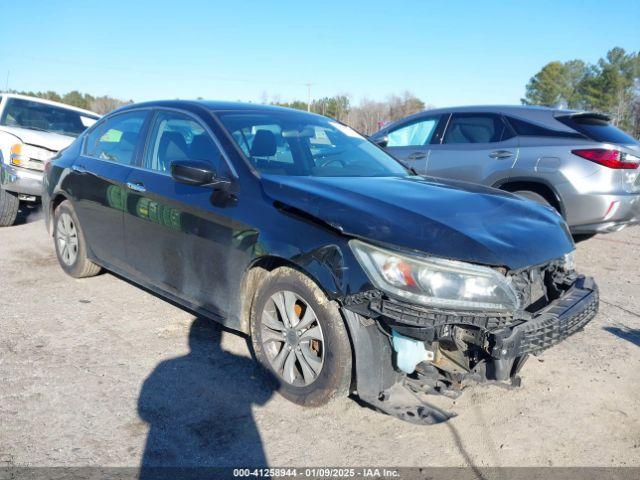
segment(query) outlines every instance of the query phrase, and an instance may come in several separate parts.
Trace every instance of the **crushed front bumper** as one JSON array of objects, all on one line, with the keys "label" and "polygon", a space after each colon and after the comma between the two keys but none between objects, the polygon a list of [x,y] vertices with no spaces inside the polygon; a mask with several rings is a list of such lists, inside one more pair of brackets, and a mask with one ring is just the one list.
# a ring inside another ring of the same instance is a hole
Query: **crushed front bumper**
[{"label": "crushed front bumper", "polygon": [[591,277],[578,277],[575,283],[564,295],[537,312],[533,319],[526,321],[507,330],[493,333],[494,343],[491,354],[495,358],[508,358],[521,356],[527,354],[534,354],[553,346],[584,327],[597,314],[599,302],[598,288]]},{"label": "crushed front bumper", "polygon": [[[351,332],[354,345],[358,394],[362,400],[391,415],[416,423],[428,424],[441,422],[454,415],[434,407],[420,396],[427,393],[442,393],[448,389],[459,391],[467,385],[488,381],[518,380],[517,375],[529,354],[537,354],[558,343],[580,330],[596,316],[599,303],[598,287],[591,277],[575,276],[558,297],[533,313],[521,312],[515,316],[434,311],[428,308],[403,303],[380,294],[361,295],[353,303],[342,308]],[[483,359],[467,371],[456,370],[447,372],[437,359],[411,375],[402,374],[393,364],[393,352],[381,326],[385,325],[429,344],[458,328],[475,333],[476,350],[482,353]]]},{"label": "crushed front bumper", "polygon": [[29,169],[22,168],[0,162],[0,184],[3,189],[14,193],[37,197],[41,197],[42,193],[43,172]]},{"label": "crushed front bumper", "polygon": [[512,375],[513,365],[516,360],[530,354],[536,354],[555,345],[580,330],[595,317],[599,306],[599,292],[597,286],[591,277],[579,276],[574,283],[562,296],[535,313],[532,318],[514,326],[496,331],[491,332],[489,339],[492,343],[490,352],[493,359],[493,375],[495,380],[506,380]]}]

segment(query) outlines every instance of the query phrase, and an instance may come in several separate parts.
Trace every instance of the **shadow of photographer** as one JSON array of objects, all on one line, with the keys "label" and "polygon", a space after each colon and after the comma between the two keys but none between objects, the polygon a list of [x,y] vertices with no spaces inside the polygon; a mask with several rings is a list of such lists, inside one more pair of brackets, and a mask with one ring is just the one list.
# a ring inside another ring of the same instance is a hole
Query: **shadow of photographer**
[{"label": "shadow of photographer", "polygon": [[259,432],[253,418],[252,406],[265,404],[273,393],[273,384],[253,359],[233,354],[221,348],[223,328],[214,322],[197,317],[190,326],[189,341],[190,352],[186,355],[161,362],[144,382],[139,396],[138,407],[139,416],[150,425],[141,465],[140,478],[157,478],[158,471],[168,467],[175,468],[186,468],[244,466],[267,466]]}]

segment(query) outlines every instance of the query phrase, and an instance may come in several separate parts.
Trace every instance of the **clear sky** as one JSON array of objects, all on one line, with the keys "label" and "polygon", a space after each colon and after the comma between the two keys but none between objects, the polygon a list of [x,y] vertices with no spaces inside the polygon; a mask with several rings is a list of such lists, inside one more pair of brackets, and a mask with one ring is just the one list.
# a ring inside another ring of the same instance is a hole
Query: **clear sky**
[{"label": "clear sky", "polygon": [[197,98],[260,101],[265,92],[282,100],[307,99],[307,82],[312,82],[312,97],[348,93],[356,101],[364,97],[376,99],[408,89],[429,104],[437,106],[491,103],[519,103],[528,79],[549,61],[579,58],[592,63],[616,45],[631,51],[640,50],[640,0],[505,1],[299,0],[198,1],[74,0],[66,1],[0,0],[2,23],[0,30],[0,89],[4,89],[8,70],[10,89],[31,90],[79,91],[139,101],[164,98]]}]

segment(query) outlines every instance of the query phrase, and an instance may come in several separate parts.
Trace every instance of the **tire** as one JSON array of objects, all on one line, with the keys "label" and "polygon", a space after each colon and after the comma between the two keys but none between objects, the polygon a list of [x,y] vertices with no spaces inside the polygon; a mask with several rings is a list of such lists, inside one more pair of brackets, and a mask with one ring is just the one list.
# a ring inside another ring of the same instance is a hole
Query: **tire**
[{"label": "tire", "polygon": [[573,234],[573,238],[575,243],[577,243],[585,241],[590,239],[596,236],[596,233],[592,233],[590,234]]},{"label": "tire", "polygon": [[85,239],[74,209],[69,201],[64,201],[54,210],[53,235],[56,254],[61,267],[67,274],[75,278],[83,278],[97,275],[102,270],[99,266],[89,260],[87,256],[87,248]]},{"label": "tire", "polygon": [[[270,374],[276,382],[279,393],[296,404],[311,407],[324,405],[334,399],[347,396],[351,382],[352,352],[346,328],[336,304],[330,301],[313,281],[301,273],[291,268],[281,267],[269,273],[258,288],[251,310],[251,342],[256,359]],[[281,298],[280,306],[293,305],[294,323],[287,325],[288,319],[282,316],[274,299]],[[279,357],[283,368],[276,368]],[[273,318],[277,324],[275,329]]]},{"label": "tire", "polygon": [[550,203],[546,198],[538,193],[532,191],[526,190],[520,190],[512,192],[516,195],[531,200],[535,202],[555,209],[555,206]]},{"label": "tire", "polygon": [[17,195],[0,188],[0,227],[12,226],[15,222],[18,213],[20,202]]}]

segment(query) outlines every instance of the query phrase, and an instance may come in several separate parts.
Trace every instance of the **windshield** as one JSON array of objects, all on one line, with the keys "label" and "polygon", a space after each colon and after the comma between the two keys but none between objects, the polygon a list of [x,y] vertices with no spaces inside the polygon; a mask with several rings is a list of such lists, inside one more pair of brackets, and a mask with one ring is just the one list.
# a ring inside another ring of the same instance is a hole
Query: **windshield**
[{"label": "windshield", "polygon": [[219,112],[217,115],[238,146],[258,171],[272,174],[298,176],[342,176],[346,177],[405,176],[410,175],[403,166],[387,154],[350,128],[326,118],[301,112],[276,111],[258,112],[253,111],[241,112]]},{"label": "windshield", "polygon": [[50,132],[76,137],[96,121],[98,117],[85,114],[81,112],[40,102],[17,98],[9,98],[0,122],[1,125]]}]

